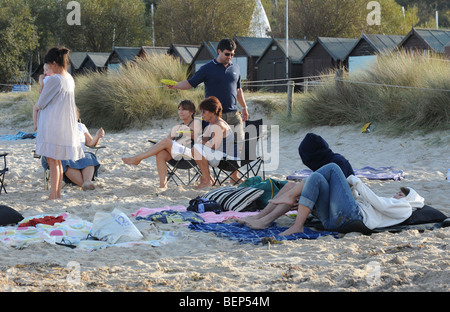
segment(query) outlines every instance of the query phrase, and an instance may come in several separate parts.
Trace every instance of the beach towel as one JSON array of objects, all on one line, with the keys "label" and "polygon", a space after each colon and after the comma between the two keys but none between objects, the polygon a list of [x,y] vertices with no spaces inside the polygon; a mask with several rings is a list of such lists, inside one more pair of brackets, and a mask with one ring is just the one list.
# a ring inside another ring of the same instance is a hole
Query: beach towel
[{"label": "beach towel", "polygon": [[198,214],[192,211],[185,211],[167,210],[162,211],[154,213],[143,217],[141,216],[136,217],[136,220],[159,221],[163,223],[174,223],[197,222],[204,222],[204,219]]},{"label": "beach towel", "polygon": [[34,218],[26,222],[21,223],[18,227],[24,227],[35,226],[38,224],[42,224],[53,225],[56,223],[61,223],[65,221],[64,218],[65,217],[61,215],[56,217],[52,216],[47,216],[40,218]]},{"label": "beach towel", "polygon": [[0,136],[0,140],[6,141],[10,141],[26,139],[35,139],[36,137],[36,133],[27,133],[19,131],[17,134],[13,135],[6,135]]},{"label": "beach towel", "polygon": [[[225,221],[231,219],[237,219],[249,216],[258,214],[258,212],[243,212],[229,211],[225,211],[218,214],[211,212],[207,212],[198,214],[204,219],[204,223],[216,223]],[[135,216],[136,218],[141,217],[143,221],[147,215],[167,210],[174,210],[185,211],[188,209],[184,206],[174,206],[172,207],[167,206],[160,208],[149,208],[143,207],[139,208],[136,212],[131,214],[131,216]]]},{"label": "beach towel", "polygon": [[[362,168],[354,170],[356,176],[360,178],[366,178],[370,180],[389,180],[391,179],[395,181],[401,181],[404,177],[404,173],[402,170],[396,169],[392,167],[380,167],[376,168],[367,166]],[[309,176],[313,171],[309,169],[305,169],[301,170],[297,170],[291,175],[286,178],[289,180],[300,180],[305,178]]]},{"label": "beach towel", "polygon": [[245,225],[237,223],[209,223],[211,224],[194,222],[189,225],[189,229],[200,232],[213,233],[217,236],[222,238],[226,238],[230,240],[237,241],[241,244],[247,243],[256,244],[262,243],[263,239],[273,237],[276,241],[306,239],[316,239],[322,236],[333,235],[336,237],[337,233],[326,231],[315,231],[308,228],[305,228],[303,233],[298,233],[287,236],[280,236],[279,234],[288,229],[285,227],[280,227],[274,222],[272,225],[265,229],[259,230],[254,230]]},{"label": "beach towel", "polygon": [[[138,245],[149,245],[154,247],[166,245],[182,237],[182,233],[167,231],[162,231],[154,235],[148,236],[141,240],[133,242],[128,242],[112,244],[102,241],[89,239],[92,227],[92,223],[67,213],[60,214],[65,221],[52,225],[40,223],[35,226],[31,226],[19,227],[20,224],[15,226],[8,226],[0,227],[0,244],[9,247],[20,249],[25,248],[32,244],[44,242],[55,245],[62,245],[84,251],[94,251],[100,249],[111,247],[130,247]],[[34,219],[42,219],[49,216],[54,217],[58,217],[58,215],[39,215],[28,218],[24,218],[22,224]]]}]

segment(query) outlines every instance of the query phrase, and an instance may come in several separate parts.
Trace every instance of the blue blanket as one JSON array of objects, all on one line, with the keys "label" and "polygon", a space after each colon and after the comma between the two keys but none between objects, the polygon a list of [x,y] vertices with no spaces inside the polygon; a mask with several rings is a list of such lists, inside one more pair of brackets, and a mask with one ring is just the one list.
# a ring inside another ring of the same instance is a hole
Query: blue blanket
[{"label": "blue blanket", "polygon": [[10,141],[26,139],[32,139],[36,138],[36,133],[27,133],[19,131],[17,134],[13,135],[6,135],[0,136],[0,140],[6,141]]},{"label": "blue blanket", "polygon": [[[381,167],[375,168],[367,166],[359,169],[354,169],[355,175],[360,178],[366,178],[370,180],[386,180],[391,179],[397,181],[404,179],[404,171],[396,169],[392,167]],[[309,169],[305,169],[303,170],[298,170],[294,172],[294,174],[288,176],[287,179],[290,180],[298,180],[303,179],[309,176],[313,171]]]},{"label": "blue blanket", "polygon": [[337,239],[337,233],[333,232],[323,231],[320,232],[305,228],[303,233],[298,233],[287,236],[280,236],[279,234],[287,229],[287,227],[281,227],[274,223],[268,228],[260,230],[254,230],[245,225],[237,223],[203,223],[193,222],[188,227],[192,230],[200,232],[208,232],[216,234],[218,237],[227,238],[227,239],[237,241],[242,244],[245,243],[252,243],[256,245],[262,242],[263,238],[273,238],[278,241],[285,240],[310,239],[315,239],[322,236],[329,235],[334,235]]}]

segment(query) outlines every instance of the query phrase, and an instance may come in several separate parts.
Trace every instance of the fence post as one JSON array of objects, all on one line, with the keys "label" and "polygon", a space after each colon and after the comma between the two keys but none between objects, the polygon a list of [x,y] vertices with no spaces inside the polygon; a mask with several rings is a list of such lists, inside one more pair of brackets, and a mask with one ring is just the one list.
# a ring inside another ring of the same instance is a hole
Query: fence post
[{"label": "fence post", "polygon": [[292,112],[293,99],[293,95],[294,91],[295,83],[294,81],[288,81],[287,96],[287,116],[290,117]]},{"label": "fence post", "polygon": [[335,85],[337,92],[339,92],[343,84],[342,79],[343,81],[343,70],[344,69],[340,68],[336,70],[335,77]]}]

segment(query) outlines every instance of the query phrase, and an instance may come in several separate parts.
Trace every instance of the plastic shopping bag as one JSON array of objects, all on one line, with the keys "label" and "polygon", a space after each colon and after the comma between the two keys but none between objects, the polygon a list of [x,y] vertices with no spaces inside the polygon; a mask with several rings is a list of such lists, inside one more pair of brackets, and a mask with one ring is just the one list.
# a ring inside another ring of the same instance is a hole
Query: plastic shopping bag
[{"label": "plastic shopping bag", "polygon": [[136,241],[140,240],[144,237],[141,233],[131,221],[123,212],[116,208],[111,213],[103,212],[97,212],[94,217],[91,233],[91,235],[100,240],[106,241],[111,244],[127,242],[132,241]]}]

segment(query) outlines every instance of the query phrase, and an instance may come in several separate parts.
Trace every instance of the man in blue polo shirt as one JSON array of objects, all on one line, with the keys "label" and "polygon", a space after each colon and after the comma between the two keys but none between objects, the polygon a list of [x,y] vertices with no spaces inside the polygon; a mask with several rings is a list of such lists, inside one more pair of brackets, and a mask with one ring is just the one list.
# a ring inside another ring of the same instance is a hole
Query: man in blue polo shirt
[{"label": "man in blue polo shirt", "polygon": [[[249,119],[248,110],[241,85],[240,76],[240,69],[238,65],[231,62],[236,48],[235,42],[231,39],[222,39],[217,46],[218,57],[204,65],[196,72],[192,78],[183,81],[174,86],[167,86],[172,89],[186,90],[196,87],[203,82],[205,86],[205,97],[214,96],[218,98],[222,105],[223,110],[222,117],[229,125],[234,126],[234,130],[237,134],[237,141],[244,141],[244,129],[243,122]],[[242,114],[239,110],[242,109]]]}]

